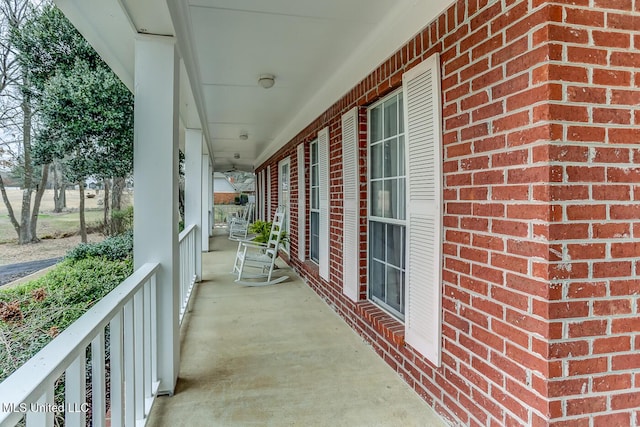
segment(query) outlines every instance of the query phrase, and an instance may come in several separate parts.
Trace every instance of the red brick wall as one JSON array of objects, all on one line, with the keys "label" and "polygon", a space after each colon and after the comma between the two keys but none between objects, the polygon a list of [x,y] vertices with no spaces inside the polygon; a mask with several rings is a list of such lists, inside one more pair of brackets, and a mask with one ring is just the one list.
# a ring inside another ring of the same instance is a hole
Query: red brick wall
[{"label": "red brick wall", "polygon": [[[569,2],[460,0],[326,111],[264,165],[271,164],[272,199],[277,201],[277,162],[288,155],[292,160],[292,266],[431,406],[454,425],[503,425],[640,426],[640,279],[640,184],[640,146],[640,89],[640,0],[577,0]],[[436,369],[403,341],[403,325],[366,300],[366,106],[400,86],[403,72],[435,52],[441,53],[444,144],[443,335],[442,366]],[[317,265],[297,262],[297,179],[296,145],[312,141],[325,125],[330,129],[330,282],[320,280]],[[362,302],[355,304],[342,295],[342,206],[341,115],[360,105],[361,159]]]},{"label": "red brick wall", "polygon": [[214,193],[214,204],[234,204],[235,202],[235,198],[240,196],[240,194],[238,193],[226,193],[216,192],[218,193]]},{"label": "red brick wall", "polygon": [[550,301],[547,308],[550,320],[550,374],[549,391],[551,416],[561,425],[640,426],[640,279],[640,167],[640,108],[640,2],[628,0],[594,0],[593,4],[555,5],[549,9],[555,20],[532,34],[533,38],[547,44],[558,61],[533,70],[532,79],[546,80],[555,93],[546,107],[534,110],[534,116],[553,118],[551,143],[533,153],[556,168],[557,178],[540,198],[550,202],[549,260]]}]

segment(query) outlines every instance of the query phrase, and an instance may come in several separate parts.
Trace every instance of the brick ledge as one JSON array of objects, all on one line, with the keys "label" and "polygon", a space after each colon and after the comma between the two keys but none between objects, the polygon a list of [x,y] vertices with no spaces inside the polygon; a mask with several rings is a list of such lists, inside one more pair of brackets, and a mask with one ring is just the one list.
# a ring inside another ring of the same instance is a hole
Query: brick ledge
[{"label": "brick ledge", "polygon": [[365,302],[360,302],[355,305],[355,310],[358,315],[362,317],[364,321],[380,334],[388,341],[398,346],[404,346],[404,324],[399,321],[369,301],[363,301]]}]

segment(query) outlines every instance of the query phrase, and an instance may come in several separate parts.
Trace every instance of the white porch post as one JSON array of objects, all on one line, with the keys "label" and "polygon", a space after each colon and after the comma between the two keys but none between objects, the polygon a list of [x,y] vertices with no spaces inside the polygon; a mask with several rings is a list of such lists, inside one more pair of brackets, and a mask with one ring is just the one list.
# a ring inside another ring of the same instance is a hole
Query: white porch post
[{"label": "white porch post", "polygon": [[213,159],[214,158],[210,157],[209,174],[209,195],[210,217],[210,224],[209,237],[213,236],[213,232],[215,227],[215,212],[214,189],[214,172]]},{"label": "white porch post", "polygon": [[202,260],[201,251],[202,246],[201,231],[203,226],[202,211],[202,190],[203,186],[202,175],[202,161],[203,135],[201,130],[197,129],[186,129],[185,134],[185,226],[195,224],[197,228],[195,233],[196,247],[195,258],[196,266],[196,281],[200,281],[202,276]]},{"label": "white porch post", "polygon": [[179,278],[178,223],[177,209],[178,201],[178,138],[179,62],[173,37],[139,36],[135,43],[135,101],[134,124],[134,181],[135,185],[134,234],[134,265],[136,269],[147,262],[158,262],[161,266],[157,275],[158,353],[158,376],[160,380],[159,393],[173,394],[179,370]]},{"label": "white porch post", "polygon": [[202,154],[201,181],[202,185],[201,198],[201,211],[202,225],[201,230],[202,252],[209,252],[209,239],[211,226],[210,219],[210,198],[209,191],[210,177],[209,154]]}]

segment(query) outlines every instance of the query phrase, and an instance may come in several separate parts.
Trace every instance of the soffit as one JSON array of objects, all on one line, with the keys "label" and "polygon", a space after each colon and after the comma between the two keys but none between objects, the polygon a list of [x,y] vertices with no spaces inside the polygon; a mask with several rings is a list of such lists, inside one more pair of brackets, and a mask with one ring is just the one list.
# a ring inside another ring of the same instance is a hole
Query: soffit
[{"label": "soffit", "polygon": [[[135,38],[142,33],[175,36],[183,62],[180,107],[183,127],[202,127],[218,170],[235,169],[251,170],[300,131],[444,9],[452,0],[187,0],[55,0],[61,8],[129,87],[133,88]],[[275,87],[266,90],[258,86],[258,77],[266,72],[275,75]],[[248,133],[248,140],[239,139],[242,132]]]}]

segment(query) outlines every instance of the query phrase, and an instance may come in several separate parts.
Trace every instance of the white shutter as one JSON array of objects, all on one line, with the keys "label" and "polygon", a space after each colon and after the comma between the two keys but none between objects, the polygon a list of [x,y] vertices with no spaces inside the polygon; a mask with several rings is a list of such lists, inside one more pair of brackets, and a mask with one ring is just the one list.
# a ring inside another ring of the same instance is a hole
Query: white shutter
[{"label": "white shutter", "polygon": [[305,161],[304,144],[300,144],[297,148],[298,187],[298,233],[297,237],[298,245],[298,259],[305,262],[306,244],[306,200],[305,198],[306,194],[305,190],[306,186],[305,175]]},{"label": "white shutter", "polygon": [[441,364],[441,309],[442,287],[441,281],[442,257],[441,251],[442,219],[442,166],[440,65],[439,56],[435,54],[403,75],[406,142],[407,188],[407,278],[406,289],[405,338],[406,342],[420,352],[429,360],[437,366]]},{"label": "white shutter", "polygon": [[260,203],[259,207],[260,215],[260,219],[264,221],[265,217],[265,203],[266,199],[265,192],[265,170],[263,169],[260,173]]},{"label": "white shutter", "polygon": [[261,173],[255,173],[255,181],[256,185],[255,198],[255,215],[256,219],[261,219],[261,217],[260,204],[262,200],[261,185]]},{"label": "white shutter", "polygon": [[326,280],[329,280],[329,135],[328,126],[318,132],[318,152],[319,184],[319,272],[321,277]]},{"label": "white shutter", "polygon": [[272,220],[271,215],[271,167],[267,165],[266,174],[266,208],[267,210],[265,215],[265,219],[266,221],[270,221]]},{"label": "white shutter", "polygon": [[359,172],[358,137],[358,111],[355,107],[342,117],[342,149],[343,171],[343,210],[344,214],[343,221],[343,293],[352,300],[357,302],[359,298],[360,281],[359,268]]}]

